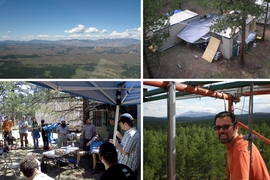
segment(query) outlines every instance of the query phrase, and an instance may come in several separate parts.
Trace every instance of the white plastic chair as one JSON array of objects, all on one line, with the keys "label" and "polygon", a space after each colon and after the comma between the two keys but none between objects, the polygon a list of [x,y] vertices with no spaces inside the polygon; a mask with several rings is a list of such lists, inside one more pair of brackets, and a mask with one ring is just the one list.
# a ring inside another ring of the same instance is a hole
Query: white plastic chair
[{"label": "white plastic chair", "polygon": [[19,179],[19,176],[16,176],[20,174],[20,169],[19,171],[20,165],[20,163],[16,162],[12,162],[12,161],[8,153],[4,152],[2,155],[2,159],[3,158],[5,163],[4,166],[5,170],[3,175],[2,178],[4,180],[4,178],[6,175],[8,169],[11,170],[11,171],[16,178],[17,179]]}]

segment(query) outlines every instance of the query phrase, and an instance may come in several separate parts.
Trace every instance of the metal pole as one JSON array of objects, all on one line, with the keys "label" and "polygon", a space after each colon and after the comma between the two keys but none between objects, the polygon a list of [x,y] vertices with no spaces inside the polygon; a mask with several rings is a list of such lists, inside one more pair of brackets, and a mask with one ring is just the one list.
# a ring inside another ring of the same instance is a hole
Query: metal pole
[{"label": "metal pole", "polygon": [[116,138],[116,133],[118,124],[119,114],[119,105],[116,105],[115,118],[114,130],[113,137],[113,143],[115,146]]},{"label": "metal pole", "polygon": [[170,180],[175,180],[176,178],[176,144],[175,138],[176,126],[176,118],[175,114],[176,110],[176,101],[175,88],[175,84],[174,82],[170,82],[167,87],[168,87],[168,105],[167,103],[168,111],[167,109],[168,116],[168,120],[167,118],[168,124],[168,137],[167,142],[168,156],[168,160],[167,158],[168,164],[167,169],[168,175],[167,179]]},{"label": "metal pole", "polygon": [[251,180],[252,174],[252,149],[253,137],[252,133],[253,123],[253,87],[254,85],[252,81],[250,84],[250,92],[249,109],[248,126],[249,126],[248,135],[249,139],[248,137],[249,144],[248,142],[248,150],[250,150],[250,157],[249,174],[249,179]]}]

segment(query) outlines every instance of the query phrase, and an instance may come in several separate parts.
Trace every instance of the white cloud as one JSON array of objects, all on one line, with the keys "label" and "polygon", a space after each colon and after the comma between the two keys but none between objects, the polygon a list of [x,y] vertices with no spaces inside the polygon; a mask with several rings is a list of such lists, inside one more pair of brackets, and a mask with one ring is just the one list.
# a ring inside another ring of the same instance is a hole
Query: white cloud
[{"label": "white cloud", "polygon": [[[225,101],[225,106],[224,104],[224,100],[207,97],[204,97],[200,99],[196,99],[178,100],[176,102],[176,115],[178,115],[187,111],[209,112],[215,114],[225,110],[225,107],[227,111],[228,109],[228,101]],[[143,104],[143,108],[144,108],[143,112],[144,116],[149,116],[162,117],[167,116],[167,100],[165,99],[166,100],[161,100],[144,103]],[[269,112],[270,105],[269,102],[270,95],[263,95],[259,96],[254,96],[253,105],[253,112]],[[233,105],[235,109],[234,113],[237,114],[246,114],[248,113],[249,105],[249,97],[241,97],[241,101],[238,103]]]},{"label": "white cloud", "polygon": [[38,37],[43,38],[47,38],[51,36],[47,35],[44,35],[40,34],[42,35],[38,35]]},{"label": "white cloud", "polygon": [[80,34],[73,34],[68,37],[74,38],[78,38],[83,36]]},{"label": "white cloud", "polygon": [[85,26],[81,24],[78,25],[78,26],[70,30],[66,30],[63,32],[68,33],[83,33],[85,30]]},{"label": "white cloud", "polygon": [[7,31],[8,34],[12,32],[11,31]]},{"label": "white cloud", "polygon": [[107,33],[107,29],[103,29],[100,33],[102,34]]},{"label": "white cloud", "polygon": [[2,39],[7,39],[9,37],[7,36],[2,36],[1,35]]},{"label": "white cloud", "polygon": [[83,32],[88,33],[98,33],[100,31],[96,28],[92,27],[88,28]]},{"label": "white cloud", "polygon": [[113,31],[110,35],[111,37],[116,38],[131,38],[140,39],[141,35],[141,28],[136,28],[132,29],[127,29],[126,31],[122,32]]},{"label": "white cloud", "polygon": [[96,33],[100,32],[97,28],[93,27],[86,28],[84,25],[80,24],[78,26],[70,30],[66,30],[63,32],[71,34],[76,33]]}]

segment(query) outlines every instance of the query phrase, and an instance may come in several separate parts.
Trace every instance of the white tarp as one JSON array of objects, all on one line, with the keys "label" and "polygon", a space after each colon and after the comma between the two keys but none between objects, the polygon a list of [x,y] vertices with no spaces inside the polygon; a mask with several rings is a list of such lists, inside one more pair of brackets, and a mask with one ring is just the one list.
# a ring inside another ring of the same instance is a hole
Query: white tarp
[{"label": "white tarp", "polygon": [[176,13],[169,17],[170,24],[171,26],[178,23],[182,22],[194,17],[198,16],[198,14],[189,10],[183,10],[185,11],[181,11],[177,13]]},{"label": "white tarp", "polygon": [[210,36],[208,36],[208,34],[210,31],[210,27],[213,23],[214,20],[219,17],[215,14],[211,14],[213,15],[207,15],[194,20],[189,22],[187,25],[177,36],[178,37],[186,41],[187,42],[195,44],[198,43],[202,42],[206,42],[209,40]]}]

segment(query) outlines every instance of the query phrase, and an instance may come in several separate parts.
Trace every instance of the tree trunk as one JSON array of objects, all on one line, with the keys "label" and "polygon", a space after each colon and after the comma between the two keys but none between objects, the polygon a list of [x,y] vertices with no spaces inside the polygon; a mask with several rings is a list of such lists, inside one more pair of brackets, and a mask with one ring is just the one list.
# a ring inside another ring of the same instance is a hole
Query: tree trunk
[{"label": "tree trunk", "polygon": [[241,40],[240,55],[240,64],[243,65],[245,64],[244,56],[245,52],[245,41],[246,27],[246,18],[244,18],[244,21],[242,23],[242,35]]},{"label": "tree trunk", "polygon": [[267,24],[268,17],[267,19],[268,13],[269,5],[270,4],[266,3],[267,4],[266,8],[266,12],[264,22],[264,27],[263,32],[262,39],[264,42],[265,32],[266,28]]},{"label": "tree trunk", "polygon": [[85,120],[88,119],[89,119],[89,107],[88,109],[89,104],[89,100],[87,98],[83,98],[83,119],[85,124]]},{"label": "tree trunk", "polygon": [[150,78],[154,78],[151,68],[150,64],[147,57],[145,50],[144,53],[144,60],[143,60],[146,66],[149,77]]}]

